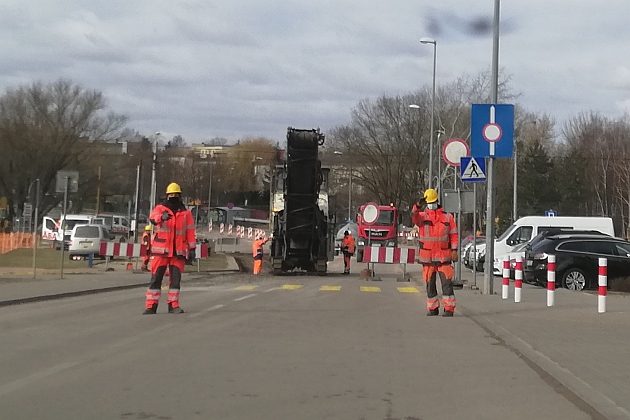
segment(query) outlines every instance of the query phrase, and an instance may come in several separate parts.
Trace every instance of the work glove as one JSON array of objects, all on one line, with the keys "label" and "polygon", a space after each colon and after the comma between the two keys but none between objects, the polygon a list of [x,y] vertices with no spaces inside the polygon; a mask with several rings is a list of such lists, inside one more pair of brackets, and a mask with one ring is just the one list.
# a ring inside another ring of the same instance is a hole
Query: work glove
[{"label": "work glove", "polygon": [[171,216],[167,211],[163,211],[161,218],[162,221],[166,221],[170,219],[171,217]]},{"label": "work glove", "polygon": [[452,250],[451,253],[451,258],[453,262],[459,261],[458,260],[458,251],[456,250]]}]

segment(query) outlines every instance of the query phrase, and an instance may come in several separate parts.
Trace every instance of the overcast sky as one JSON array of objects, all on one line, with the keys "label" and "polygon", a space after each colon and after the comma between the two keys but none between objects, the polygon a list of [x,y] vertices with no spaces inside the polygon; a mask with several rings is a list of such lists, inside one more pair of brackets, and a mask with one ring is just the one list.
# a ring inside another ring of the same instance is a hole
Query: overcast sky
[{"label": "overcast sky", "polygon": [[[421,36],[437,39],[437,84],[448,82],[463,74],[491,69],[493,0],[267,0],[106,0],[1,0],[0,9],[0,89],[38,81],[54,81],[62,77],[104,93],[112,110],[129,116],[128,126],[147,135],[161,130],[167,136],[180,134],[190,143],[219,136],[234,140],[248,136],[264,136],[282,141],[288,126],[326,129],[349,122],[351,109],[362,99],[413,92],[432,83],[432,46],[418,43]],[[549,113],[561,121],[582,111],[592,110],[615,118],[630,110],[630,0],[503,0],[501,11],[500,67],[512,76],[511,88],[522,95],[518,101],[530,110]]]}]

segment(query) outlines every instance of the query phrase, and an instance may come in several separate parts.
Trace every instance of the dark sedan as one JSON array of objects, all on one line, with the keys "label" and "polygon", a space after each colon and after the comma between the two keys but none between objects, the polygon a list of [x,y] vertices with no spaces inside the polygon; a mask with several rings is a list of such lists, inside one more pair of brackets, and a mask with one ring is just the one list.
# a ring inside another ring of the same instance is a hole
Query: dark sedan
[{"label": "dark sedan", "polygon": [[608,288],[615,290],[630,290],[630,242],[616,238],[593,235],[558,234],[549,236],[541,240],[526,251],[524,273],[525,280],[545,287],[547,282],[547,257],[551,254],[556,255],[556,285],[573,290],[579,290],[595,288],[598,284],[598,259],[604,257],[608,259]]}]

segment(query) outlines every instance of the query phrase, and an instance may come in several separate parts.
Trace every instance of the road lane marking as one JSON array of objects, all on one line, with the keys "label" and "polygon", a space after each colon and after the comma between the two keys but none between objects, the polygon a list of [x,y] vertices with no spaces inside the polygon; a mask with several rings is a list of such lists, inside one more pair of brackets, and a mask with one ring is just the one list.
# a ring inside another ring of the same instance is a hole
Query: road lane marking
[{"label": "road lane marking", "polygon": [[265,293],[267,293],[278,290],[281,290],[281,287],[273,287],[269,289],[262,291]]},{"label": "road lane marking", "polygon": [[419,290],[415,287],[399,287],[397,288],[400,293],[419,293]]},{"label": "road lane marking", "polygon": [[193,318],[195,318],[199,316],[203,315],[209,312],[217,310],[222,308],[226,306],[223,304],[217,304],[205,310],[195,313],[192,314],[188,317]]},{"label": "road lane marking", "polygon": [[243,285],[235,288],[232,290],[239,291],[252,291],[258,288],[260,286],[256,285]]},{"label": "road lane marking", "polygon": [[236,302],[237,302],[257,296],[257,294],[251,294],[236,298],[232,300]]},{"label": "road lane marking", "polygon": [[361,286],[360,289],[361,292],[379,293],[381,292],[381,288],[380,287],[368,286]]},{"label": "road lane marking", "polygon": [[319,290],[322,291],[339,291],[341,290],[341,286],[327,285],[322,285]]},{"label": "road lane marking", "polygon": [[295,290],[299,289],[303,287],[303,285],[295,284],[285,284],[281,286],[282,290]]}]

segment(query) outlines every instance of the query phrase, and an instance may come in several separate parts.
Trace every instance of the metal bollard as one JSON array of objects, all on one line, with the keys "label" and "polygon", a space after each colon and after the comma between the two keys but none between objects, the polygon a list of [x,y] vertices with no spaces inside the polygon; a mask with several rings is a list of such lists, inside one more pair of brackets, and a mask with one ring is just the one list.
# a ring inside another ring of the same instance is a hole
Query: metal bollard
[{"label": "metal bollard", "polygon": [[607,258],[599,258],[598,277],[598,313],[606,313],[607,282]]},{"label": "metal bollard", "polygon": [[508,258],[504,258],[503,263],[503,268],[502,291],[502,299],[508,299],[509,293],[509,286],[510,266],[510,262]]},{"label": "metal bollard", "polygon": [[547,306],[549,307],[554,306],[555,302],[555,276],[556,264],[555,255],[548,255],[547,270]]},{"label": "metal bollard", "polygon": [[515,267],[515,281],[514,298],[514,302],[518,303],[521,302],[522,285],[523,273],[523,264],[522,257],[517,257]]}]

